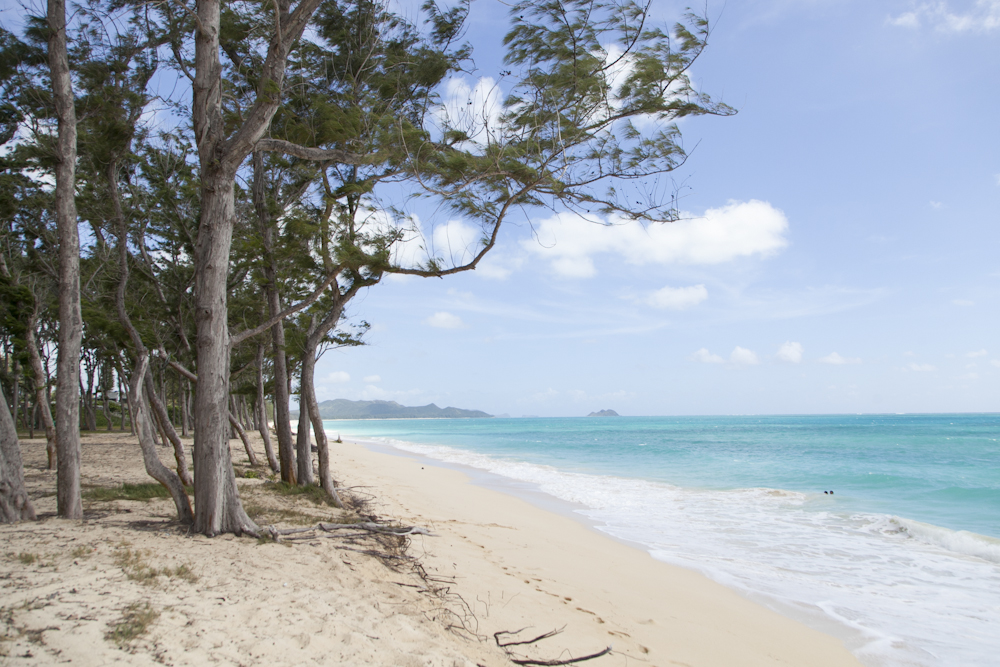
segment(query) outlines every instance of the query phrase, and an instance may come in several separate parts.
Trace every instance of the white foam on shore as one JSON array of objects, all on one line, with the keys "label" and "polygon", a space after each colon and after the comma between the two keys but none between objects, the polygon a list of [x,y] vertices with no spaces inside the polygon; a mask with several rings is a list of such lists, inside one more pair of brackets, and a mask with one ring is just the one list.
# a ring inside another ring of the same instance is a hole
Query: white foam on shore
[{"label": "white foam on shore", "polygon": [[587,507],[581,512],[612,536],[644,545],[655,558],[698,571],[776,609],[841,637],[860,660],[872,666],[983,666],[996,664],[1000,641],[1000,540],[887,515],[838,512],[832,497],[756,487],[726,491],[683,488],[646,480],[566,472],[547,466],[497,458],[451,447],[422,445],[389,438],[369,438],[373,442],[533,484],[554,497]]}]

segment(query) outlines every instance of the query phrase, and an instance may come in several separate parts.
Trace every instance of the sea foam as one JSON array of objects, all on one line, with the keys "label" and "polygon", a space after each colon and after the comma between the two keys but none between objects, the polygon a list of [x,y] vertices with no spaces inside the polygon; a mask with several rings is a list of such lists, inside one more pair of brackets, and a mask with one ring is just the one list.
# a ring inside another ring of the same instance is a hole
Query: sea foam
[{"label": "sea foam", "polygon": [[473,467],[513,480],[532,484],[545,493],[582,507],[578,511],[611,536],[642,545],[657,559],[698,571],[762,603],[837,636],[866,664],[884,666],[994,665],[1000,646],[1000,540],[884,514],[839,511],[835,497],[769,488],[713,489],[686,488],[649,480],[582,473],[452,447],[420,444],[389,438],[371,438],[375,442],[449,463]]}]

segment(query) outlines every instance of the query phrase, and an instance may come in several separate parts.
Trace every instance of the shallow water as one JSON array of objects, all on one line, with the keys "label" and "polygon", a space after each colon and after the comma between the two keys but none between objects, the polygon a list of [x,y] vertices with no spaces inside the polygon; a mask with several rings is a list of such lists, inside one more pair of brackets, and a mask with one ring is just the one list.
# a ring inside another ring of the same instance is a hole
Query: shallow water
[{"label": "shallow water", "polygon": [[695,569],[772,607],[841,637],[854,653],[869,665],[994,665],[1000,645],[1000,480],[1000,415],[867,415],[863,416],[818,416],[329,421],[328,431],[379,442],[448,462],[463,464],[538,486],[541,491],[585,507],[581,512],[607,533],[645,546],[657,559]]}]

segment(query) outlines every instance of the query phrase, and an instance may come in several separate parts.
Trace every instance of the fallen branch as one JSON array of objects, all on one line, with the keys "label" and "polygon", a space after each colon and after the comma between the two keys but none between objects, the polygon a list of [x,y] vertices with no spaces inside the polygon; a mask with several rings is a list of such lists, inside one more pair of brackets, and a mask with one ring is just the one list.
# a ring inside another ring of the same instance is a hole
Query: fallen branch
[{"label": "fallen branch", "polygon": [[512,646],[532,644],[544,639],[549,638],[561,633],[566,628],[564,627],[556,630],[554,630],[529,640],[514,642],[501,643],[499,636],[500,634],[514,635],[518,634],[528,628],[523,628],[520,630],[511,632],[509,631],[501,631],[494,633],[495,640],[498,646],[502,648]]},{"label": "fallen branch", "polygon": [[602,651],[589,655],[571,659],[563,660],[553,660],[549,661],[543,660],[532,660],[528,659],[522,660],[510,658],[512,663],[519,665],[534,665],[548,667],[573,664],[597,658],[609,654],[613,649],[609,646]]},{"label": "fallen branch", "polygon": [[373,533],[396,536],[421,535],[435,536],[435,535],[423,527],[397,527],[371,522],[364,522],[340,524],[320,522],[314,526],[299,528],[278,529],[272,525],[267,527],[267,531],[276,542],[282,537],[317,531],[330,532],[347,529],[361,530]]},{"label": "fallen branch", "polygon": [[531,665],[543,667],[552,667],[577,663],[601,657],[608,654],[612,651],[612,647],[608,646],[604,650],[577,658],[554,660],[539,660],[524,658],[515,658],[513,652],[507,647],[529,645],[562,633],[565,627],[556,629],[528,640],[520,641],[501,642],[500,635],[508,635],[513,636],[523,632],[526,628],[515,631],[499,631],[494,633],[494,638],[498,647],[503,649],[512,663],[519,665]]}]

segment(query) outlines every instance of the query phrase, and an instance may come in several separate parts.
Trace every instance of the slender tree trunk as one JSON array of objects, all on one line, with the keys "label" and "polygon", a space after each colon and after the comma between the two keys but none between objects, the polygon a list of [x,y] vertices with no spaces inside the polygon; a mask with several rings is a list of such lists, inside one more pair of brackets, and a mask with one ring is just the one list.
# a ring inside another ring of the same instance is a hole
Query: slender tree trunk
[{"label": "slender tree trunk", "polygon": [[[244,445],[250,465],[255,467],[259,464],[257,459],[245,430],[236,414],[234,409],[230,414],[230,420],[239,437]],[[236,408],[236,399],[232,396],[232,401],[233,407]]]},{"label": "slender tree trunk", "polygon": [[181,421],[182,437],[187,437],[189,433],[188,432],[188,402],[187,398],[188,390],[188,384],[186,380],[182,378],[179,380],[180,384]]},{"label": "slender tree trunk", "polygon": [[320,485],[333,500],[337,507],[344,507],[336,490],[329,466],[329,445],[316,397],[314,380],[317,351],[321,342],[340,319],[345,298],[337,303],[318,325],[312,324],[306,339],[300,381],[301,404],[308,406],[316,437],[319,468]]},{"label": "slender tree trunk", "polygon": [[276,473],[280,472],[280,467],[276,458],[271,441],[265,399],[263,365],[265,349],[263,343],[258,343],[256,360],[257,370],[257,397],[256,404],[257,428],[263,440],[267,459],[272,472]]},{"label": "slender tree trunk", "polygon": [[298,423],[297,427],[296,444],[297,470],[298,484],[304,486],[314,484],[315,478],[312,463],[311,440],[310,436],[311,426],[308,407],[300,393]]},{"label": "slender tree trunk", "polygon": [[25,488],[23,464],[16,429],[3,392],[0,385],[0,523],[12,523],[24,520],[32,520],[36,518],[34,509]]},{"label": "slender tree trunk", "polygon": [[[292,485],[296,482],[296,459],[290,423],[290,398],[288,390],[289,383],[284,326],[280,320],[272,328],[273,367],[274,379],[274,419],[277,438],[282,480]],[[264,249],[264,256],[262,264],[268,317],[273,317],[282,310],[277,281],[277,269],[274,258],[274,231],[265,189],[263,158],[259,152],[253,154],[253,198]]]},{"label": "slender tree trunk", "polygon": [[59,516],[71,519],[82,519],[82,503],[80,483],[79,381],[82,322],[80,298],[79,234],[75,199],[76,121],[72,85],[68,63],[65,0],[48,0],[48,55],[58,127],[56,166],[55,204],[59,243],[59,338],[56,401],[57,472],[57,504]]},{"label": "slender tree trunk", "polygon": [[165,408],[154,391],[155,386],[150,373],[146,380],[145,387],[150,404],[165,440],[172,444],[179,477],[185,485],[190,485],[194,482],[187,466],[187,457],[184,445],[175,431]]},{"label": "slender tree trunk", "polygon": [[148,354],[143,350],[139,355],[139,359],[130,384],[130,397],[134,406],[132,417],[137,430],[145,468],[150,476],[167,488],[174,502],[179,521],[185,524],[193,524],[194,518],[188,497],[180,478],[171,470],[162,464],[156,450],[156,444],[152,437],[153,427],[150,408],[143,392],[143,384],[148,385]]},{"label": "slender tree trunk", "polygon": [[11,402],[12,418],[16,430],[18,419],[21,413],[20,404],[21,399],[20,386],[20,363],[15,359],[12,365],[12,398]]}]

